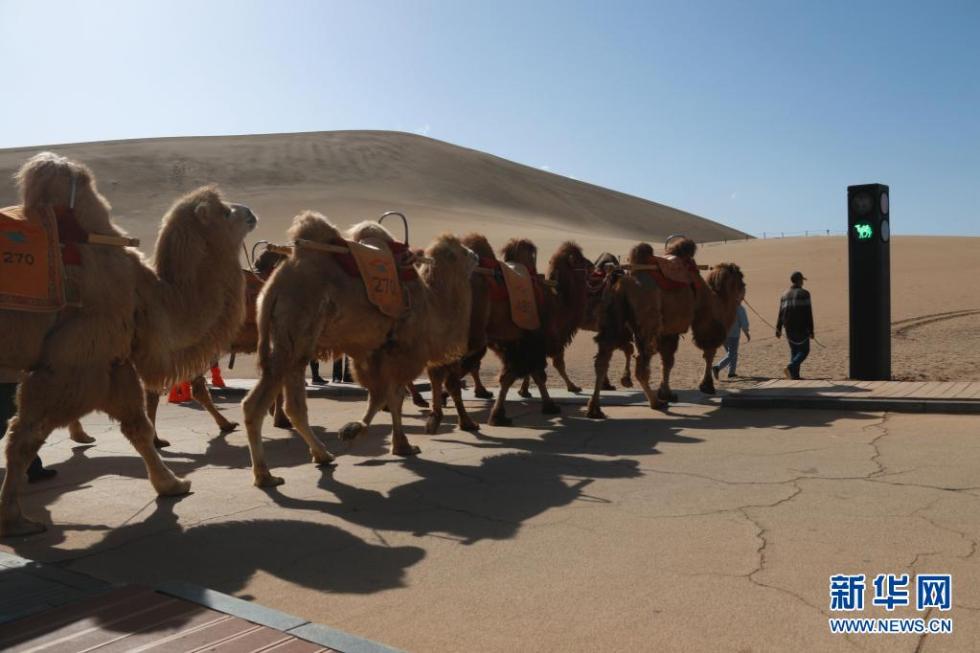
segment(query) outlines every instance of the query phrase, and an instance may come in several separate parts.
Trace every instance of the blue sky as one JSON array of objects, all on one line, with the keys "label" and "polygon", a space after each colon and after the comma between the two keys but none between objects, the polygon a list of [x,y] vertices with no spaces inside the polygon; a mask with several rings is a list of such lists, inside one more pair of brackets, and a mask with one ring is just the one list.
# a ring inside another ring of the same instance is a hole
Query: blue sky
[{"label": "blue sky", "polygon": [[980,234],[980,2],[595,2],[525,2],[460,0],[452,2],[153,1],[45,2],[0,0],[0,59],[6,63],[0,113],[0,147],[143,137],[359,129],[412,131],[688,210],[753,233],[844,228],[846,185],[881,181],[891,186],[894,233]]}]

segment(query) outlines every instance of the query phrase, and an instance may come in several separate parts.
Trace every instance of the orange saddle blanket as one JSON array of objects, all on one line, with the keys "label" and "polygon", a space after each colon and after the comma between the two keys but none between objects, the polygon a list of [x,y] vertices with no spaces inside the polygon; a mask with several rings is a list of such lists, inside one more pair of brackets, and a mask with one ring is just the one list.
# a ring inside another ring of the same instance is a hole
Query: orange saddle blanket
[{"label": "orange saddle blanket", "polygon": [[392,253],[389,249],[360,242],[348,241],[346,244],[356,263],[367,292],[368,299],[385,315],[397,319],[403,314],[405,308],[399,276],[399,270]]},{"label": "orange saddle blanket", "polygon": [[51,211],[39,211],[27,217],[21,206],[0,209],[0,309],[39,312],[59,311],[65,304],[64,280],[56,218]]},{"label": "orange saddle blanket", "polygon": [[501,262],[501,267],[510,302],[512,320],[519,328],[527,330],[536,330],[541,327],[532,275],[522,263]]}]

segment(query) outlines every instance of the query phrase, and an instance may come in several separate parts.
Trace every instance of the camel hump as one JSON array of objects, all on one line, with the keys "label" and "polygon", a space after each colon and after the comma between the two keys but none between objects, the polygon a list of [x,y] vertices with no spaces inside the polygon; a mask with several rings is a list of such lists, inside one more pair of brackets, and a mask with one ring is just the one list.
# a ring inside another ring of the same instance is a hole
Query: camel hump
[{"label": "camel hump", "polygon": [[64,277],[56,218],[49,208],[39,208],[29,211],[19,206],[0,209],[0,295],[0,309],[35,312],[56,312],[65,306]]}]

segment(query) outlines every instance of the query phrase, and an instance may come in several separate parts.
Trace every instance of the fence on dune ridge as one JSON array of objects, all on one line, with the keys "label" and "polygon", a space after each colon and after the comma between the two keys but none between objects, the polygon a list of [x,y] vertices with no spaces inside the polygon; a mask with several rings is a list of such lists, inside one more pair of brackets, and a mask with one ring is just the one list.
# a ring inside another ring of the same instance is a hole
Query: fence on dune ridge
[{"label": "fence on dune ridge", "polygon": [[707,247],[731,243],[742,242],[754,239],[764,240],[802,237],[806,238],[811,237],[822,237],[846,235],[846,230],[821,229],[812,230],[794,231],[782,231],[776,232],[764,231],[760,234],[748,234],[743,238],[734,238],[715,241],[698,241],[699,247]]}]

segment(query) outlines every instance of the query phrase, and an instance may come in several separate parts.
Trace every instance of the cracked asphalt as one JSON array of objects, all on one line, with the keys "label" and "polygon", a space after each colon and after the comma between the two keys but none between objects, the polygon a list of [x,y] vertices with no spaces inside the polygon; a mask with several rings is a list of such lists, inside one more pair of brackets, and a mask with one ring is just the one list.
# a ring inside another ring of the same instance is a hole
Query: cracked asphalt
[{"label": "cracked asphalt", "polygon": [[[54,524],[44,536],[3,543],[3,549],[113,581],[146,584],[175,579],[197,583],[410,651],[615,650],[702,651],[969,651],[980,646],[980,571],[976,554],[980,533],[980,448],[977,416],[727,410],[710,403],[678,404],[665,415],[640,406],[607,406],[605,422],[586,420],[583,406],[564,404],[561,417],[541,416],[535,402],[513,403],[514,428],[483,427],[478,435],[455,430],[450,416],[437,436],[424,436],[418,409],[406,404],[408,436],[423,452],[412,460],[387,455],[388,419],[382,414],[366,436],[349,446],[336,440],[336,428],[360,414],[362,403],[353,398],[310,400],[311,419],[330,450],[340,456],[334,468],[315,468],[299,436],[265,425],[267,457],[286,485],[270,491],[253,488],[243,431],[221,436],[205,412],[191,407],[162,405],[158,429],[172,444],[165,456],[176,472],[193,480],[193,494],[180,499],[155,499],[138,457],[108,418],[93,415],[83,423],[98,440],[94,446],[75,446],[63,430],[52,434],[41,455],[60,472],[55,482],[31,487],[23,502],[26,513]],[[953,608],[944,613],[870,607],[856,617],[952,617],[953,635],[831,635],[827,618],[846,615],[829,611],[829,575],[864,572],[869,582],[879,573],[951,573]],[[486,406],[472,401],[473,415],[485,423]],[[220,404],[231,419],[241,419],[238,405]]]}]

